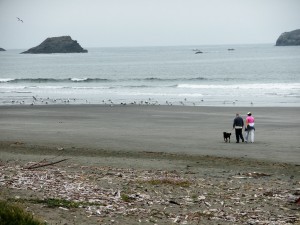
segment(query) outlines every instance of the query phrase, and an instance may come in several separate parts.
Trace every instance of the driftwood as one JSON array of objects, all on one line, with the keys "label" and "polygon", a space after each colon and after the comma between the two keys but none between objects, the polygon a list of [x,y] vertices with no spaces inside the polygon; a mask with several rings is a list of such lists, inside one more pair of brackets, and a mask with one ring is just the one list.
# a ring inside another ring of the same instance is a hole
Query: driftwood
[{"label": "driftwood", "polygon": [[[178,170],[170,171],[153,169],[149,170],[128,168],[117,168],[109,166],[81,166],[77,164],[70,164],[61,168],[54,166],[47,169],[27,170],[16,162],[0,166],[0,188],[10,188],[20,195],[23,191],[38,192],[41,199],[56,199],[61,200],[66,199],[72,209],[74,202],[80,206],[76,211],[79,218],[94,217],[102,223],[112,223],[112,217],[117,224],[119,218],[126,217],[130,224],[149,224],[149,222],[159,224],[245,224],[274,224],[278,225],[299,224],[300,193],[298,176],[291,180],[284,172],[268,176],[264,173],[258,172],[234,170],[219,172],[210,172],[206,175],[197,175],[186,173],[186,170]],[[61,162],[62,160],[52,158],[38,162],[42,165]],[[153,182],[167,179],[175,182]],[[58,210],[66,210],[67,206],[59,206]],[[182,184],[176,181],[188,181],[188,185]],[[235,175],[246,178],[241,180],[235,178]],[[26,196],[15,196],[26,201]],[[253,174],[258,175],[258,179],[253,179]],[[63,211],[58,213],[65,215]],[[35,167],[39,166],[36,162]]]},{"label": "driftwood", "polygon": [[69,159],[64,159],[57,161],[53,162],[45,163],[42,164],[38,163],[30,166],[24,169],[34,169],[42,167],[44,167],[60,163],[61,162],[68,160]]}]

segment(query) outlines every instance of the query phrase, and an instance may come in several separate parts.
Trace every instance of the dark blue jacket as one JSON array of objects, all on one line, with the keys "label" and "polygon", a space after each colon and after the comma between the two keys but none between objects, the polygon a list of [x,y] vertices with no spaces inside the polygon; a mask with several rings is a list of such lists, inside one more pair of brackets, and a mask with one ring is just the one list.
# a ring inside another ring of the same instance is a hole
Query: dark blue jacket
[{"label": "dark blue jacket", "polygon": [[244,126],[244,122],[242,118],[239,116],[235,118],[233,122],[233,128],[235,128],[237,126],[243,127]]}]

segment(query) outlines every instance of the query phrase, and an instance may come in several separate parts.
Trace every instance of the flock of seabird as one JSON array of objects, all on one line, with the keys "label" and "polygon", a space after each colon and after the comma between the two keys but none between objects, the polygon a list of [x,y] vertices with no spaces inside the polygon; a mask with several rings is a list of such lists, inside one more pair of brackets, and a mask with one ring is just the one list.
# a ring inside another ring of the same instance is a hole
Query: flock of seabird
[{"label": "flock of seabird", "polygon": [[[203,105],[204,99],[200,99],[199,101],[195,102],[189,101],[186,97],[184,100],[176,102],[165,101],[164,103],[160,103],[159,101],[149,98],[146,100],[135,101],[127,102],[115,102],[110,99],[100,101],[99,103],[103,105],[113,106],[118,105],[124,105],[122,106],[129,105],[166,105],[171,106],[175,105],[190,106],[199,106]],[[99,104],[96,102],[92,102],[92,103],[85,99],[68,98],[64,99],[57,99],[43,98],[39,98],[35,96],[32,96],[32,99],[28,101],[22,100],[23,101],[11,100],[11,104],[17,104],[24,105],[28,104],[32,106],[36,105],[61,104]],[[238,100],[236,100],[232,102],[230,101],[224,101],[223,104],[235,105]],[[253,102],[250,102],[250,105],[253,105]]]}]

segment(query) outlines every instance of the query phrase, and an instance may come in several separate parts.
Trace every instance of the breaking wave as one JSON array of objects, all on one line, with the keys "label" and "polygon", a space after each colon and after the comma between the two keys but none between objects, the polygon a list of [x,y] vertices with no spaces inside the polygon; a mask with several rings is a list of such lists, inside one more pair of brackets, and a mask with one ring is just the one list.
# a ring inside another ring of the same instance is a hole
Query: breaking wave
[{"label": "breaking wave", "polygon": [[2,78],[0,79],[0,83],[66,83],[70,82],[79,83],[93,83],[110,82],[131,81],[183,81],[188,81],[203,80],[207,80],[207,79],[203,77],[187,78],[162,78],[152,77],[148,77],[146,78],[140,78],[120,79],[116,79],[96,78],[66,78],[62,79],[48,78],[18,78],[14,79],[10,78]]},{"label": "breaking wave", "polygon": [[93,78],[68,78],[64,79],[46,78],[18,78],[14,79],[8,78],[2,78],[1,80],[0,78],[0,83],[51,83],[70,82],[105,82],[109,81],[109,79]]}]

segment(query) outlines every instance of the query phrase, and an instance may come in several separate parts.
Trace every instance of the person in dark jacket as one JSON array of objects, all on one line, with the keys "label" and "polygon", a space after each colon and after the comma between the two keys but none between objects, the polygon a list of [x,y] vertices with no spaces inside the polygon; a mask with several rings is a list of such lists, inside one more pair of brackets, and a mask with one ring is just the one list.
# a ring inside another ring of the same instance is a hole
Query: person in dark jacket
[{"label": "person in dark jacket", "polygon": [[240,137],[243,143],[244,142],[244,138],[242,133],[244,125],[244,122],[241,116],[237,113],[235,118],[233,122],[233,129],[235,129],[236,139],[236,143],[239,143]]}]

